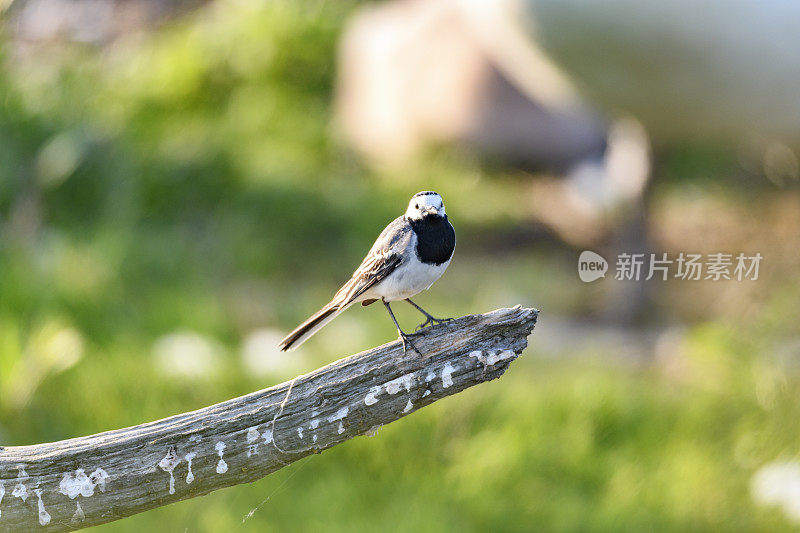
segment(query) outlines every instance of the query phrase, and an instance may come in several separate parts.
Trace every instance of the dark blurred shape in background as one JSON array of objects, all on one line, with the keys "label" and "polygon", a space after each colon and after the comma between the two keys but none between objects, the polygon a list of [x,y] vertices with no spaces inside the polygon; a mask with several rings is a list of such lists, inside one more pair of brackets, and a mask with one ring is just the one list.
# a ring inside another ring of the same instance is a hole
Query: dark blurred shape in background
[{"label": "dark blurred shape in background", "polygon": [[582,101],[566,76],[548,59],[526,32],[524,12],[519,2],[483,2],[399,0],[366,6],[359,12],[344,33],[341,50],[338,101],[339,118],[348,141],[373,163],[381,165],[401,165],[434,145],[456,144],[490,164],[540,173],[545,172],[564,177],[567,183],[544,179],[536,191],[533,212],[571,242],[586,246],[599,243],[604,236],[605,212],[639,201],[649,175],[647,138],[630,118],[614,127],[612,121]]}]

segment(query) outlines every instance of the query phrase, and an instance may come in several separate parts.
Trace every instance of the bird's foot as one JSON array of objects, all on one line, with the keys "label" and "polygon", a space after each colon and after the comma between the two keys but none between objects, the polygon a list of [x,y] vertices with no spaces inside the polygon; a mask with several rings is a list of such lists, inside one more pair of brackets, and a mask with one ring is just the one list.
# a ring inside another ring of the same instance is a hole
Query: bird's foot
[{"label": "bird's foot", "polygon": [[428,315],[426,320],[420,324],[416,327],[415,332],[421,329],[427,328],[437,324],[445,323],[453,320],[453,318],[447,318],[439,319],[432,316]]},{"label": "bird's foot", "polygon": [[407,355],[408,345],[421,356],[422,354],[419,349],[415,346],[409,338],[408,339],[409,335],[400,332],[400,338],[403,343],[403,347],[404,355]]}]

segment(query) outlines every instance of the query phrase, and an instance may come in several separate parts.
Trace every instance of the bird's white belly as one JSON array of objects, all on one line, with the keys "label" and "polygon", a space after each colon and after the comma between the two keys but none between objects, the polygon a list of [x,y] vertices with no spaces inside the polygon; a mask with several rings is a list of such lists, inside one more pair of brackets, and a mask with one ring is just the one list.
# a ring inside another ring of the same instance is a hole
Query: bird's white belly
[{"label": "bird's white belly", "polygon": [[400,300],[411,297],[428,288],[443,275],[450,261],[438,265],[426,264],[420,261],[414,256],[409,260],[400,266],[386,278],[372,288],[369,298],[382,298],[388,301]]}]

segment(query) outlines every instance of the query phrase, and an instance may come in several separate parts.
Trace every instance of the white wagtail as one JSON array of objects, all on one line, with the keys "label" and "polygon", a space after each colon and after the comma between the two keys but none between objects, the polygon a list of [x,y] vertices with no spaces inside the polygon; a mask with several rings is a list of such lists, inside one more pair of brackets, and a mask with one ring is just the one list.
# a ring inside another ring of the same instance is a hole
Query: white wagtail
[{"label": "white wagtail", "polygon": [[447,217],[441,196],[433,191],[422,191],[411,197],[406,213],[392,221],[381,233],[365,258],[347,283],[342,286],[330,302],[290,333],[279,345],[281,351],[298,347],[326,324],[354,303],[359,302],[365,306],[381,300],[389,313],[403,342],[404,352],[407,344],[420,353],[400,327],[388,302],[404,299],[427,318],[417,329],[450,319],[436,319],[408,298],[428,288],[439,279],[449,265],[456,243],[455,232]]}]

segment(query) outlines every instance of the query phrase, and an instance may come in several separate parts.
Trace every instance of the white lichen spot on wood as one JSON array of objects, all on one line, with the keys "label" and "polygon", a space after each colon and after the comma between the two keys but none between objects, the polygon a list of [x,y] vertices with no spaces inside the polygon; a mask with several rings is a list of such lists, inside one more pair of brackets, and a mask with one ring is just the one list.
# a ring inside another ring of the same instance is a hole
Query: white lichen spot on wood
[{"label": "white lichen spot on wood", "polygon": [[273,433],[272,429],[266,429],[261,435],[263,439],[265,444],[268,444],[273,442]]},{"label": "white lichen spot on wood", "polygon": [[406,391],[410,391],[413,379],[414,373],[409,373],[389,381],[382,385],[373,386],[365,397],[364,401],[366,405],[373,405],[378,402],[378,393],[379,395],[384,388],[386,392],[391,395],[397,394],[404,387]]},{"label": "white lichen spot on wood", "polygon": [[401,387],[405,387],[406,391],[410,391],[412,383],[414,373],[409,373],[388,382],[384,385],[387,393],[391,395],[398,393],[401,389]]},{"label": "white lichen spot on wood", "polygon": [[328,422],[334,422],[343,420],[347,416],[349,412],[349,406],[345,406],[335,411],[337,412],[327,418]]},{"label": "white lichen spot on wood", "polygon": [[71,499],[75,499],[77,496],[81,495],[85,497],[89,497],[93,495],[95,486],[90,478],[85,473],[84,469],[80,468],[76,470],[74,475],[70,473],[65,474],[59,485],[59,492]]},{"label": "white lichen spot on wood", "polygon": [[302,427],[298,427],[296,428],[299,438],[302,439],[303,437],[303,429]]},{"label": "white lichen spot on wood", "polygon": [[344,433],[345,429],[342,422],[340,420],[338,428],[337,433],[340,434]]},{"label": "white lichen spot on wood", "polygon": [[79,502],[77,502],[76,509],[71,520],[72,524],[77,524],[83,522],[85,519],[85,514]]},{"label": "white lichen spot on wood", "polygon": [[[5,489],[2,480],[0,480],[0,504],[2,504],[2,501],[5,494]],[[2,517],[2,510],[0,510],[0,517]]]},{"label": "white lichen spot on wood", "polygon": [[426,389],[423,394],[422,396],[423,398],[431,394],[431,391],[428,389]]},{"label": "white lichen spot on wood", "polygon": [[168,449],[166,456],[159,462],[158,466],[163,470],[169,474],[169,494],[175,494],[175,481],[173,473],[176,466],[181,462],[181,458],[177,455],[175,447],[173,446]]},{"label": "white lichen spot on wood", "polygon": [[442,384],[443,388],[448,388],[453,384],[452,373],[457,369],[448,362],[447,362],[444,367],[441,374],[442,380]]},{"label": "white lichen spot on wood", "polygon": [[497,362],[513,358],[514,356],[514,352],[510,350],[498,350],[489,352],[488,355],[484,356],[483,351],[477,350],[469,353],[469,357],[476,357],[476,364],[482,364],[484,368],[495,365]]},{"label": "white lichen spot on wood", "polygon": [[251,443],[255,441],[259,438],[260,434],[257,428],[255,427],[250,427],[247,431],[246,437],[247,443]]},{"label": "white lichen spot on wood", "polygon": [[12,492],[12,496],[20,499],[24,502],[26,501],[28,496],[28,492],[27,488],[24,483],[29,477],[26,472],[23,466],[18,466],[18,484],[14,488]]},{"label": "white lichen spot on wood", "polygon": [[246,439],[248,446],[247,456],[250,457],[258,454],[258,447],[259,443],[256,441],[260,438],[260,433],[255,425],[254,427],[251,427],[247,430]]},{"label": "white lichen spot on wood", "polygon": [[44,526],[48,525],[51,519],[50,514],[46,510],[42,498],[42,490],[37,488],[38,489],[33,490],[38,498],[38,509],[39,521],[40,525]]},{"label": "white lichen spot on wood", "polygon": [[[59,492],[71,499],[76,499],[78,496],[89,497],[93,496],[95,488],[98,488],[101,492],[105,492],[105,486],[106,480],[109,476],[105,470],[101,468],[95,469],[90,475],[86,475],[84,469],[80,468],[73,473],[66,473],[59,484]],[[71,520],[72,524],[77,524],[85,520],[85,514],[78,500],[76,503],[76,510]]]},{"label": "white lichen spot on wood", "polygon": [[218,441],[215,446],[215,448],[220,459],[219,460],[216,469],[216,473],[221,474],[227,472],[228,468],[227,464],[223,458],[224,451],[226,447],[225,443],[221,441]]},{"label": "white lichen spot on wood", "polygon": [[378,402],[377,394],[381,392],[383,386],[379,385],[377,386],[373,386],[365,397],[364,402],[367,406],[373,405]]},{"label": "white lichen spot on wood", "polygon": [[409,399],[403,411],[405,413],[409,412],[413,409],[413,405],[410,399]]},{"label": "white lichen spot on wood", "polygon": [[436,377],[435,372],[432,370],[427,373],[425,380],[426,382],[430,382],[434,380]]},{"label": "white lichen spot on wood", "polygon": [[106,488],[106,481],[109,476],[105,470],[101,468],[96,468],[89,476],[91,481],[101,492],[105,492]]},{"label": "white lichen spot on wood", "polygon": [[309,429],[317,429],[319,426],[320,421],[318,419],[314,419],[310,421],[309,425]]},{"label": "white lichen spot on wood", "polygon": [[483,354],[483,351],[479,350],[477,350],[469,353],[469,357],[475,357],[476,359],[476,365],[480,365],[481,363],[485,367],[487,366],[486,362],[486,358]]},{"label": "white lichen spot on wood", "polygon": [[317,434],[313,434],[312,437],[312,442],[315,443],[316,443],[318,439]]},{"label": "white lichen spot on wood", "polygon": [[186,454],[185,457],[188,466],[188,470],[186,478],[186,483],[191,484],[194,480],[194,475],[192,471],[192,461],[196,456],[196,452],[193,451]]},{"label": "white lichen spot on wood", "polygon": [[513,351],[509,350],[504,350],[499,352],[496,356],[498,361],[500,360],[504,360],[513,358],[515,355]]}]

